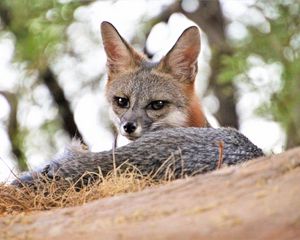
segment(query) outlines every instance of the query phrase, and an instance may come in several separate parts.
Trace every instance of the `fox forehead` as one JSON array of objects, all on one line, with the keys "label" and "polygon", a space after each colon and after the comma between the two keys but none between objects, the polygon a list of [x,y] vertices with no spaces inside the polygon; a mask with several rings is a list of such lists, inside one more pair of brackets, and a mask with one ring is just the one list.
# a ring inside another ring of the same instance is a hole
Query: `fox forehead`
[{"label": "fox forehead", "polygon": [[124,73],[109,79],[108,83],[106,87],[107,97],[111,99],[114,96],[126,97],[131,98],[139,99],[139,101],[164,100],[172,102],[177,101],[183,101],[179,104],[185,105],[187,100],[190,96],[185,96],[184,84],[180,83],[167,74],[161,73],[151,68],[147,68],[145,69],[140,69],[136,71]]}]

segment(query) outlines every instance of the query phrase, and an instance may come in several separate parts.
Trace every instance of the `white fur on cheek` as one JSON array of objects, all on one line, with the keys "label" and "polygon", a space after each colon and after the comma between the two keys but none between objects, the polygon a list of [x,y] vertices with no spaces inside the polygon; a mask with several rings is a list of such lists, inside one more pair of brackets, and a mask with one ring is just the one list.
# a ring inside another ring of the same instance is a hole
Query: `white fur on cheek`
[{"label": "white fur on cheek", "polygon": [[142,128],[140,123],[138,121],[138,125],[137,128],[134,133],[137,137],[140,137],[142,133]]},{"label": "white fur on cheek", "polygon": [[161,122],[165,122],[166,124],[171,125],[175,127],[185,127],[187,124],[187,115],[184,113],[180,111],[173,111],[164,118]]}]

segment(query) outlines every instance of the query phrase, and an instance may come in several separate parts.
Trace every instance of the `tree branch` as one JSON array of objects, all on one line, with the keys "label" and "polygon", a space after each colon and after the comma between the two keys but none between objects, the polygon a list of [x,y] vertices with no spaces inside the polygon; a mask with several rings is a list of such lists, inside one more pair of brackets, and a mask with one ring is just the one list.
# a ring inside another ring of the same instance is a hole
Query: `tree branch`
[{"label": "tree branch", "polygon": [[5,4],[4,2],[0,1],[0,17],[2,24],[3,22],[4,27],[9,26],[11,22],[11,15],[9,10]]},{"label": "tree branch", "polygon": [[74,137],[82,139],[82,135],[79,131],[75,122],[73,113],[71,109],[69,101],[66,98],[63,90],[59,85],[57,81],[56,77],[52,70],[48,67],[41,75],[41,78],[49,90],[54,100],[57,105],[59,112],[63,122],[63,126],[65,130],[72,139]]},{"label": "tree branch", "polygon": [[14,154],[18,169],[21,171],[25,171],[29,169],[27,164],[26,157],[23,151],[23,138],[22,134],[19,129],[19,125],[17,119],[18,100],[17,95],[6,91],[0,91],[0,94],[5,97],[5,98],[10,106],[10,112],[7,126],[8,132],[8,136],[11,143],[12,153]]}]

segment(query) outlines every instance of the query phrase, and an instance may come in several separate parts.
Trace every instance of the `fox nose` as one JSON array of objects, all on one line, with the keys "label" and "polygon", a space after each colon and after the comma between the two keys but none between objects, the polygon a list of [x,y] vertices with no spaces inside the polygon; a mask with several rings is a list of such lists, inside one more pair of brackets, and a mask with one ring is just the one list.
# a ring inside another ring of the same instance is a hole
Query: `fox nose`
[{"label": "fox nose", "polygon": [[124,131],[129,134],[133,133],[135,131],[137,127],[136,123],[132,122],[126,122],[123,126]]}]

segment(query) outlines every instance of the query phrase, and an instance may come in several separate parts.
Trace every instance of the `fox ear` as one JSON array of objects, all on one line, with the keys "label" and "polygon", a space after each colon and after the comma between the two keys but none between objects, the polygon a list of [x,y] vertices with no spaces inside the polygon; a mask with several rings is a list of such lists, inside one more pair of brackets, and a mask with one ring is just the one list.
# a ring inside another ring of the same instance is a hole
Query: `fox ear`
[{"label": "fox ear", "polygon": [[197,73],[197,60],[200,50],[200,35],[199,30],[195,25],[186,29],[180,36],[175,44],[165,57],[159,62],[158,69],[165,72],[173,75],[174,77],[183,81],[193,82],[195,77]]},{"label": "fox ear", "polygon": [[142,60],[143,60],[143,56],[137,53],[122,37],[111,23],[103,21],[101,25],[101,33],[104,47],[107,57],[107,63],[108,69],[110,73],[118,73],[131,68],[134,68],[139,65]]}]

